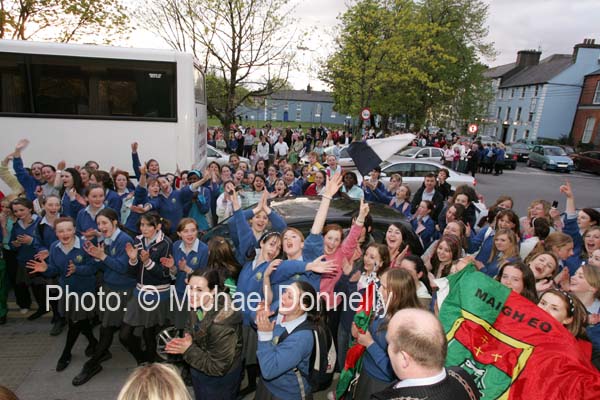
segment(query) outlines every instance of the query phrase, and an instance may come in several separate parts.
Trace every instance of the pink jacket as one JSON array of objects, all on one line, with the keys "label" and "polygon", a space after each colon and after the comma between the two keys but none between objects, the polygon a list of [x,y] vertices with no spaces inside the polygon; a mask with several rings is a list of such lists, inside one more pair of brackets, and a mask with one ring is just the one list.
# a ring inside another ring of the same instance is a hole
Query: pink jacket
[{"label": "pink jacket", "polygon": [[343,271],[344,260],[351,260],[358,245],[358,239],[360,238],[362,227],[356,224],[353,224],[348,234],[336,251],[333,254],[325,256],[327,261],[334,260],[337,265],[337,269],[335,273],[323,274],[321,275],[320,288],[320,294],[324,296],[327,305],[327,309],[332,309],[340,300],[335,301],[333,296],[334,287],[340,278]]}]

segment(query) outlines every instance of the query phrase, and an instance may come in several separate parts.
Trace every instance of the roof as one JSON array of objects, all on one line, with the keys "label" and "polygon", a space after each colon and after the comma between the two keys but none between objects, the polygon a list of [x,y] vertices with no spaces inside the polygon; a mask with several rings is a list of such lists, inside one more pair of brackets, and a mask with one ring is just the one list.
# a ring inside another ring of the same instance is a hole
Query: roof
[{"label": "roof", "polygon": [[513,69],[516,65],[516,63],[509,63],[511,64],[507,64],[487,69],[483,74],[484,77],[489,79],[500,78],[505,74]]},{"label": "roof", "polygon": [[311,91],[309,92],[305,90],[283,90],[278,92],[271,95],[270,98],[274,100],[286,100],[316,102],[326,102],[333,103],[333,99],[330,92],[320,91]]},{"label": "roof", "polygon": [[500,88],[504,88],[518,86],[523,86],[535,84],[546,83],[572,65],[573,61],[572,55],[568,54],[554,54],[540,61],[539,64],[532,66],[524,67],[518,72],[501,83]]},{"label": "roof", "polygon": [[592,72],[584,76],[589,76],[600,75],[600,69],[597,70]]}]

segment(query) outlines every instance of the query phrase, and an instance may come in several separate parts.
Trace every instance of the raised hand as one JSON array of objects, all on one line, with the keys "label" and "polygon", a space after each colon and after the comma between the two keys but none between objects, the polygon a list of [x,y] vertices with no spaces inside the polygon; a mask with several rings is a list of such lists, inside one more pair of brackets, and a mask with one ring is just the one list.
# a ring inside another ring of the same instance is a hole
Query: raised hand
[{"label": "raised hand", "polygon": [[131,144],[131,149],[132,153],[137,153],[138,147],[138,142],[134,142],[132,143]]},{"label": "raised hand", "polygon": [[48,267],[44,260],[40,260],[40,261],[31,260],[27,262],[26,267],[27,268],[31,270],[28,274],[42,273],[46,271],[47,271]]},{"label": "raised hand", "polygon": [[360,204],[359,211],[358,220],[360,220],[364,222],[364,220],[369,213],[370,211],[369,204],[367,203],[361,198],[360,200]]},{"label": "raised hand", "polygon": [[335,173],[331,178],[327,177],[326,179],[325,194],[326,196],[333,197],[339,190],[343,184],[343,182],[342,175],[339,173]]},{"label": "raised hand", "polygon": [[48,250],[42,250],[35,255],[34,258],[39,261],[44,261],[49,257],[49,253]]},{"label": "raised hand", "polygon": [[140,255],[140,259],[142,262],[142,264],[146,264],[150,259],[149,252],[146,250],[141,250]]},{"label": "raised hand", "polygon": [[66,276],[67,278],[76,272],[76,267],[72,260],[70,260],[68,266]]},{"label": "raised hand", "polygon": [[270,321],[269,317],[275,313],[270,310],[265,308],[258,311],[257,310],[256,319],[257,330],[263,332],[271,332],[274,331],[275,321]]},{"label": "raised hand", "polygon": [[265,271],[263,277],[263,279],[266,278],[268,279],[272,273],[273,272],[277,269],[282,262],[284,260],[278,259],[274,259],[269,265]]},{"label": "raised hand", "polygon": [[565,184],[561,185],[559,189],[561,193],[562,193],[568,198],[572,198],[573,196],[573,194],[570,182],[567,178],[565,181]]},{"label": "raised hand", "polygon": [[187,264],[185,259],[183,257],[178,263],[178,269],[183,272],[187,274],[191,274],[193,271]]},{"label": "raised hand", "polygon": [[146,175],[147,173],[147,168],[145,164],[141,164],[143,165],[140,165],[139,169],[140,175]]},{"label": "raised hand", "polygon": [[29,145],[30,141],[27,139],[22,139],[18,141],[15,148],[15,151],[20,153],[22,151]]},{"label": "raised hand", "polygon": [[105,260],[106,256],[104,249],[104,244],[99,244],[98,246],[94,246],[90,241],[86,241],[83,246],[85,251],[91,256],[96,259],[101,260]]},{"label": "raised hand", "polygon": [[61,170],[60,171],[64,170],[66,166],[66,161],[64,160],[62,160],[57,163],[57,170]]},{"label": "raised hand", "polygon": [[192,344],[193,340],[190,334],[187,332],[183,338],[175,338],[168,342],[165,348],[165,352],[169,354],[182,354],[186,352]]},{"label": "raised hand", "polygon": [[125,247],[126,252],[131,262],[137,262],[138,255],[138,251],[131,243],[127,243]]},{"label": "raised hand", "polygon": [[160,263],[165,267],[169,269],[173,269],[175,266],[175,262],[173,257],[171,256],[167,257],[161,257],[160,259]]},{"label": "raised hand", "polygon": [[306,269],[307,271],[311,271],[313,272],[322,274],[327,273],[335,273],[336,271],[337,263],[333,260],[329,261],[325,261],[324,254],[316,259],[312,262],[307,264]]}]

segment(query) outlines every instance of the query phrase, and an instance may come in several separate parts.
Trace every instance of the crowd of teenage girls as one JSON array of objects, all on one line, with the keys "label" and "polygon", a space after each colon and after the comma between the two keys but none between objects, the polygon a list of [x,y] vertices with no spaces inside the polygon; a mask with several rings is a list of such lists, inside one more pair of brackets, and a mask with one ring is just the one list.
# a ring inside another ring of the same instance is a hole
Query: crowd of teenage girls
[{"label": "crowd of teenage girls", "polygon": [[[461,186],[453,190],[447,182],[448,170],[424,178],[423,185],[414,195],[397,174],[384,186],[376,169],[358,186],[354,173],[340,169],[335,154],[325,158],[311,151],[308,165],[291,164],[286,157],[257,161],[255,166],[244,164],[233,154],[228,165],[209,164],[205,171],[191,170],[166,175],[155,158],[141,164],[137,144],[131,145],[135,183],[126,171],[89,162],[83,167],[36,163],[25,169],[22,155],[28,143],[23,139],[0,165],[0,176],[14,191],[3,198],[0,219],[5,270],[0,272],[4,287],[12,287],[20,312],[30,313],[32,294],[38,307],[29,320],[52,312],[52,334],[57,335],[67,326],[65,346],[55,369],[60,372],[69,367],[75,342],[82,333],[87,340],[85,367],[73,378],[73,385],[82,385],[102,370],[102,363],[110,358],[114,334],[139,364],[157,361],[157,333],[170,325],[186,333],[168,342],[163,352],[182,355],[198,399],[237,398],[244,373],[249,384],[240,393],[256,392],[257,399],[309,398],[312,390],[308,377],[314,341],[310,330],[295,329],[308,322],[329,334],[336,346],[338,370],[343,368],[346,351],[353,342],[366,346],[355,397],[362,399],[389,386],[396,379],[387,355],[386,326],[393,313],[407,307],[420,307],[437,313],[436,294],[439,280],[452,273],[457,262],[472,262],[479,270],[537,304],[558,320],[582,343],[579,349],[599,368],[600,332],[600,215],[595,209],[576,209],[574,194],[568,182],[556,189],[565,197],[566,208],[560,211],[544,200],[532,201],[525,216],[515,214],[513,198],[504,195],[486,207],[471,186]],[[291,226],[268,205],[273,198],[304,194],[319,195],[321,200],[308,236]],[[344,303],[354,293],[364,293],[367,282],[374,282],[389,305],[373,318],[367,331],[356,329],[353,310]],[[374,242],[368,202],[379,202],[400,210],[409,223],[391,222],[382,243]],[[357,199],[355,212],[347,227],[325,223],[331,200],[340,197]],[[199,239],[205,230],[229,217],[231,237],[213,237],[206,244]],[[54,284],[79,294],[94,294],[51,301],[47,311],[46,302],[47,286]],[[411,227],[421,242],[425,253],[410,248],[405,241]],[[322,308],[304,302],[308,295],[325,294]],[[6,323],[6,288],[0,297],[1,322]],[[240,311],[227,306],[240,294],[246,302]],[[149,311],[139,303],[140,296],[157,304]],[[193,312],[169,307],[175,301],[189,305]],[[248,294],[258,295],[259,307],[249,307]],[[88,307],[95,300],[107,302],[111,297],[114,303]]]}]

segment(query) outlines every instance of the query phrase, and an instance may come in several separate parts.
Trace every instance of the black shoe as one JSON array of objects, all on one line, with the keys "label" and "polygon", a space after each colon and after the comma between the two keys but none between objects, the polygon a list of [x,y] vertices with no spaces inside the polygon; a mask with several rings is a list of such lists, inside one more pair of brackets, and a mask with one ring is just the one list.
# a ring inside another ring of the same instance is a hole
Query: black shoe
[{"label": "black shoe", "polygon": [[53,324],[53,326],[50,332],[50,336],[57,336],[61,334],[66,324],[65,320],[61,318],[56,320]]},{"label": "black shoe", "polygon": [[31,321],[35,320],[48,313],[48,311],[43,309],[39,309],[27,318],[30,322]]},{"label": "black shoe", "polygon": [[84,384],[90,380],[90,379],[101,371],[102,371],[102,366],[98,364],[87,365],[86,364],[80,373],[73,379],[72,384],[75,386],[79,386]]},{"label": "black shoe", "polygon": [[56,370],[58,372],[60,372],[66,369],[70,363],[71,361],[71,355],[69,354],[68,356],[62,355],[64,356],[61,356],[57,363]]},{"label": "black shoe", "polygon": [[7,320],[6,314],[5,316],[0,317],[0,325],[2,325],[6,324]]},{"label": "black shoe", "polygon": [[87,357],[91,357],[94,355],[95,351],[95,349],[98,343],[97,340],[93,340],[95,341],[90,342],[86,348],[85,350],[85,354]]},{"label": "black shoe", "polygon": [[112,356],[111,352],[107,350],[108,351],[104,352],[102,356],[98,361],[100,363],[104,362],[112,358]]}]

